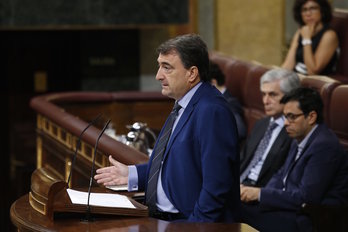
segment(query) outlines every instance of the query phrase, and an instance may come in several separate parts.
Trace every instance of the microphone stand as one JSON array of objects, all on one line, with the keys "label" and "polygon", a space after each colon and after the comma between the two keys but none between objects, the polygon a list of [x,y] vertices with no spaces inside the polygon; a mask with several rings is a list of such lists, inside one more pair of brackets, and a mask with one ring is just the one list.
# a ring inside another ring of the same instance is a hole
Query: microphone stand
[{"label": "microphone stand", "polygon": [[69,186],[72,173],[72,171],[74,167],[76,160],[78,150],[80,147],[82,137],[84,133],[90,126],[95,124],[98,121],[102,114],[100,114],[90,122],[88,124],[80,134],[78,138],[78,139],[75,151],[73,156],[73,160],[72,162],[70,171],[69,176],[67,181],[67,185]]},{"label": "microphone stand", "polygon": [[90,179],[88,191],[87,205],[86,212],[86,217],[84,221],[91,222],[89,221],[93,221],[93,220],[90,215],[90,203],[89,205],[90,199],[91,189],[93,178],[94,169],[96,156],[97,151],[98,143],[101,137],[109,124],[111,120],[109,119],[100,133],[96,141],[94,149],[94,152],[92,165]]}]

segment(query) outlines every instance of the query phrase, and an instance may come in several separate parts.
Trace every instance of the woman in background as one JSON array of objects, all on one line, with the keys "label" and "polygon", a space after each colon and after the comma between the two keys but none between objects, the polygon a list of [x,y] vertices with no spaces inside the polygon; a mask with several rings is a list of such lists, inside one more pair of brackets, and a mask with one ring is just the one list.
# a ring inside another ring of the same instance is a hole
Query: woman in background
[{"label": "woman in background", "polygon": [[332,17],[332,13],[330,3],[326,0],[296,0],[293,10],[295,20],[300,26],[294,36],[288,53],[282,67],[302,74],[309,75],[317,74],[320,75],[328,75],[334,73],[338,57],[338,46],[339,44],[337,35],[335,31],[328,26]]}]

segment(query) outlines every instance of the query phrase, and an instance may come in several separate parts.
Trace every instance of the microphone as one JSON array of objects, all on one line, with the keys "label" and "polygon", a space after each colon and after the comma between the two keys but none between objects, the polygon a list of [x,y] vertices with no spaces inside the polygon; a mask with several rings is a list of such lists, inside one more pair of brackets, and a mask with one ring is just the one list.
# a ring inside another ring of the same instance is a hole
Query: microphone
[{"label": "microphone", "polygon": [[96,156],[98,144],[101,137],[105,131],[111,120],[109,119],[100,133],[96,141],[94,149],[93,159],[91,171],[90,178],[89,186],[88,191],[87,205],[86,214],[86,221],[91,221],[90,214],[90,203],[89,205],[90,199],[91,189],[93,178],[94,169]]},{"label": "microphone", "polygon": [[92,125],[96,123],[98,121],[102,114],[100,114],[90,122],[88,124],[80,134],[78,138],[76,147],[73,157],[73,159],[69,175],[67,182],[68,186],[69,186],[70,181],[72,173],[72,171],[74,167],[77,155],[78,150],[80,147],[82,136],[87,129]]}]

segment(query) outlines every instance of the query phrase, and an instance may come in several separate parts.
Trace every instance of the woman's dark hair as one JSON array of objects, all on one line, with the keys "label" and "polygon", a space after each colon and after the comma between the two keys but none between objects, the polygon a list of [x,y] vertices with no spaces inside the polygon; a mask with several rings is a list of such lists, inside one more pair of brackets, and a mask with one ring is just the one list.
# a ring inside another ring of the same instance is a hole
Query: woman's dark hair
[{"label": "woman's dark hair", "polygon": [[330,4],[327,0],[296,0],[293,9],[293,13],[295,21],[300,25],[304,25],[303,18],[302,20],[302,15],[301,10],[302,12],[302,7],[306,2],[311,1],[316,2],[320,7],[321,16],[322,16],[321,20],[323,24],[327,24],[331,21],[332,17],[332,8]]}]

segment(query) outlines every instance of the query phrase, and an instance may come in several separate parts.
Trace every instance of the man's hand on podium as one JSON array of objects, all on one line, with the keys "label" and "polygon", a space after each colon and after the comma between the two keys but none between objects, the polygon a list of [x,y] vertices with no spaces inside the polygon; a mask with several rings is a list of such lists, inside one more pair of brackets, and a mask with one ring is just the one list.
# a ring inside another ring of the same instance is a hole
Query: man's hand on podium
[{"label": "man's hand on podium", "polygon": [[112,158],[112,156],[109,156],[109,160],[112,165],[108,167],[101,168],[96,170],[96,174],[97,173],[94,177],[98,184],[101,184],[105,186],[126,185],[127,185],[128,181],[128,166],[125,165],[119,162]]}]

